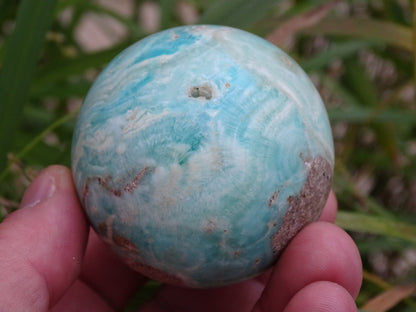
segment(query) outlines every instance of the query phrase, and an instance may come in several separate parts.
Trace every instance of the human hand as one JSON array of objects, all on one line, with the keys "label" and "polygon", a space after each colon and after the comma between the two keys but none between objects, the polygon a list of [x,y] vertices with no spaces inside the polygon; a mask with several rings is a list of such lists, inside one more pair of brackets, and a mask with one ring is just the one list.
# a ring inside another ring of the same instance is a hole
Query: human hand
[{"label": "human hand", "polygon": [[[134,292],[145,284],[147,279],[127,267],[101,242],[93,231],[89,231],[88,222],[76,196],[70,171],[62,166],[53,166],[44,170],[29,187],[24,196],[19,210],[9,215],[0,226],[0,311],[120,311]],[[362,275],[361,260],[355,244],[345,232],[331,223],[335,218],[337,206],[335,197],[332,193],[319,222],[308,225],[293,239],[273,268],[257,278],[234,285],[212,289],[188,289],[164,285],[140,312],[187,311],[241,312],[294,311],[356,311],[354,300],[359,291]]]}]

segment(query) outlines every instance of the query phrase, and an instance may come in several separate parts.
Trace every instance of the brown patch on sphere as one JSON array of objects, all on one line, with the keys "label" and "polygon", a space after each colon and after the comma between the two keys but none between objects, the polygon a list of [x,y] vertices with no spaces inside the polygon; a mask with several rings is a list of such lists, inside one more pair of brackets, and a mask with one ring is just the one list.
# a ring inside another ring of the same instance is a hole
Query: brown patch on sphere
[{"label": "brown patch on sphere", "polygon": [[104,237],[108,235],[108,231],[107,224],[103,222],[98,225],[98,227],[97,231],[101,236],[105,236]]},{"label": "brown patch on sphere", "polygon": [[131,241],[124,237],[116,233],[114,233],[113,236],[113,240],[116,245],[122,248],[127,251],[137,252],[138,250],[136,246]]},{"label": "brown patch on sphere", "polygon": [[317,157],[312,159],[304,159],[305,166],[310,167],[307,179],[300,193],[296,196],[291,196],[287,199],[289,203],[289,207],[284,217],[282,225],[278,231],[272,238],[272,248],[274,253],[279,253],[300,230],[309,223],[317,221],[324,207],[330,191],[332,182],[332,177],[333,173],[331,164],[325,159],[321,157]]},{"label": "brown patch on sphere", "polygon": [[130,267],[134,270],[152,279],[165,283],[176,286],[185,286],[185,284],[181,278],[177,277],[169,274],[156,268],[131,259],[127,259],[127,262]]}]

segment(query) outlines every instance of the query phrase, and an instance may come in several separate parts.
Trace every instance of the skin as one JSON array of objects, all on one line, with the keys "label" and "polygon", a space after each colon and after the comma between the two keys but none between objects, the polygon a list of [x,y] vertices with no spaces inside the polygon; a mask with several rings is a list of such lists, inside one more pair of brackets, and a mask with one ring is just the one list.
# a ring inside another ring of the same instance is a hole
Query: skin
[{"label": "skin", "polygon": [[[28,188],[18,210],[7,217],[0,225],[0,253],[2,257],[0,264],[0,311],[121,311],[131,295],[144,285],[147,279],[123,265],[101,242],[90,228],[76,195],[70,172],[66,167],[52,166],[43,171]],[[292,312],[297,311],[357,311],[354,301],[360,289],[362,277],[362,265],[357,248],[351,238],[334,223],[337,207],[336,197],[331,193],[320,220],[305,227],[290,243],[275,266],[260,277],[231,286],[207,290],[179,288],[167,285],[162,287],[151,301],[142,308],[141,312],[186,311],[250,311],[255,312],[278,311]]]}]

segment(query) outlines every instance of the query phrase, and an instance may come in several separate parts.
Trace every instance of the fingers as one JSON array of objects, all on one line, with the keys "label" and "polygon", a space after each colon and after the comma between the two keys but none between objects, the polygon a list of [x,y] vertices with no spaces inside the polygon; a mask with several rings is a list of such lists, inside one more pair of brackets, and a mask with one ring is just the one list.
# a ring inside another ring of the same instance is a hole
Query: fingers
[{"label": "fingers", "polygon": [[362,276],[362,269],[361,260],[357,248],[352,240],[343,230],[332,224],[325,222],[316,222],[305,227],[292,241],[285,250],[276,266],[268,283],[254,311],[258,312],[263,311],[283,311],[284,308],[297,293],[308,285],[320,281],[326,281],[335,283],[346,289],[352,298],[356,297],[360,289]]},{"label": "fingers", "polygon": [[264,288],[263,284],[255,279],[232,285],[218,288],[206,289],[198,289],[180,288],[167,285],[163,286],[156,296],[143,307],[140,312],[178,311],[185,312],[191,312],[195,311],[202,312],[227,312],[232,311],[245,312],[249,312],[259,297]]},{"label": "fingers", "polygon": [[337,212],[337,200],[335,195],[333,191],[331,190],[329,195],[325,206],[319,219],[320,221],[324,221],[333,223],[335,221]]},{"label": "fingers", "polygon": [[70,171],[62,166],[53,166],[44,170],[35,180],[27,190],[22,201],[20,209],[7,217],[0,226],[0,252],[2,259],[0,263],[0,310],[15,311],[45,311],[57,301],[78,276],[87,239],[88,227],[85,217],[77,199]]},{"label": "fingers", "polygon": [[284,312],[302,312],[306,311],[311,312],[329,312],[333,311],[342,312],[356,312],[357,310],[354,300],[346,290],[346,289],[339,285],[331,282],[319,281],[308,285],[299,291],[290,301],[284,310]]},{"label": "fingers", "polygon": [[100,296],[87,285],[78,279],[68,290],[63,297],[49,312],[76,311],[90,311],[109,312],[114,311]]},{"label": "fingers", "polygon": [[87,251],[84,258],[81,275],[81,279],[94,289],[101,297],[106,298],[108,303],[118,311],[122,309],[124,305],[137,289],[143,285],[148,279],[130,269],[100,240],[95,232],[91,229],[89,237]]}]

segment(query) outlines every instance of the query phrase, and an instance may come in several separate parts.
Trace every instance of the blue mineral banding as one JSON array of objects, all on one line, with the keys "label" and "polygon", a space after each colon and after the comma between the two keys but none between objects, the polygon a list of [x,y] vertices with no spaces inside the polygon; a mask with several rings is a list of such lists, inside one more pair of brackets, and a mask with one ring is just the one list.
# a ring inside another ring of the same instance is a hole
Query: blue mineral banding
[{"label": "blue mineral banding", "polygon": [[258,36],[231,27],[199,25],[169,29],[143,39],[120,53],[99,75],[84,101],[74,132],[72,155],[72,170],[79,197],[94,228],[103,240],[135,270],[162,281],[195,287],[213,287],[237,282],[259,275],[272,265],[291,238],[305,225],[319,218],[331,186],[334,158],[332,135],[326,111],[318,92],[302,69],[283,51]]}]

